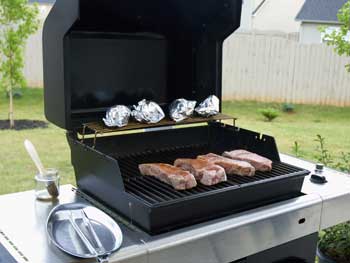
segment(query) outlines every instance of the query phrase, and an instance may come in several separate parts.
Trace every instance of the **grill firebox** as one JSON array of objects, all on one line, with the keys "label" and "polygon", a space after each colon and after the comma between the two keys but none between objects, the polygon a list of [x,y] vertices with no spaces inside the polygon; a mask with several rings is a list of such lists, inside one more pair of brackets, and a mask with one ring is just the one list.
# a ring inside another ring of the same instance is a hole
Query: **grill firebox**
[{"label": "grill firebox", "polygon": [[[72,135],[67,135],[72,152],[72,162],[74,166],[79,188],[88,194],[96,198],[128,218],[134,223],[149,233],[156,234],[200,222],[298,196],[303,183],[304,177],[309,171],[280,162],[274,139],[265,135],[261,137],[258,133],[219,123],[214,122],[204,126],[180,128],[104,137],[98,138],[96,144],[96,148],[92,148],[93,139],[85,139],[83,144]],[[182,191],[175,190],[170,186],[152,177],[141,176],[138,169],[138,164],[150,162],[163,162],[172,164],[176,158],[193,158],[200,154],[205,154],[210,152],[219,154],[226,150],[245,149],[258,153],[274,161],[272,172],[257,172],[254,177],[245,177],[234,175],[228,175],[228,181],[212,186],[199,185],[193,189]]]}]

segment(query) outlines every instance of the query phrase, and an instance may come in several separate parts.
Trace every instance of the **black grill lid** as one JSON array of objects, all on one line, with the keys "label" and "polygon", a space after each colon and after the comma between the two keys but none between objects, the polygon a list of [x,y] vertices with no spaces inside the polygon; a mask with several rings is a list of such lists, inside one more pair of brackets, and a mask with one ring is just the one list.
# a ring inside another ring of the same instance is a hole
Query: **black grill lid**
[{"label": "black grill lid", "polygon": [[173,100],[182,97],[200,101],[212,93],[221,98],[222,58],[222,45],[224,40],[239,27],[241,11],[242,0],[118,0],[57,0],[45,23],[43,37],[45,113],[48,120],[61,127],[70,130],[85,122],[99,120],[107,108],[115,104],[133,105],[144,98],[153,100],[165,106]]}]

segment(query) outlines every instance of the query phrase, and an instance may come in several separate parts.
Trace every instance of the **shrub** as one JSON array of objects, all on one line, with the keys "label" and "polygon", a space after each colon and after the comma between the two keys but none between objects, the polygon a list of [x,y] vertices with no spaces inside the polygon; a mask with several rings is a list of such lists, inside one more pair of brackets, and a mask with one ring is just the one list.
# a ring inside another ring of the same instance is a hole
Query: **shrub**
[{"label": "shrub", "polygon": [[350,173],[350,152],[346,153],[342,152],[341,155],[340,160],[336,165],[335,167],[338,169],[343,172]]},{"label": "shrub", "polygon": [[[22,93],[21,89],[14,89],[12,92],[13,99],[19,99],[23,97],[23,91]],[[9,98],[10,96],[9,92],[6,92],[6,97]]]},{"label": "shrub", "polygon": [[298,141],[295,141],[293,147],[292,145],[292,150],[293,154],[297,157],[301,157],[300,149],[300,145]]},{"label": "shrub", "polygon": [[287,113],[291,113],[295,112],[295,106],[293,104],[289,103],[285,103],[283,104],[282,105],[282,111]]},{"label": "shrub", "polygon": [[[336,156],[327,149],[326,142],[326,138],[318,134],[317,133],[315,141],[317,144],[316,149],[314,157],[317,161],[317,162],[322,163],[327,166],[340,170],[342,172],[349,173],[350,175],[350,152],[341,152],[341,156]],[[300,143],[296,140],[291,148],[293,155],[297,157],[302,157],[301,152],[300,147],[301,149]],[[337,160],[337,162],[334,161]]]},{"label": "shrub", "polygon": [[320,238],[319,245],[319,249],[326,255],[337,262],[350,262],[350,223],[348,222],[330,228],[321,233]]},{"label": "shrub", "polygon": [[333,162],[333,157],[326,147],[326,139],[320,135],[318,134],[316,137],[316,139],[314,141],[318,143],[318,145],[316,148],[316,152],[315,157],[318,162],[322,163],[327,166],[331,165]]},{"label": "shrub", "polygon": [[272,108],[267,108],[265,109],[260,109],[259,112],[263,115],[266,120],[270,122],[272,121],[279,116],[279,113],[276,109]]},{"label": "shrub", "polygon": [[[320,29],[321,33],[325,34],[324,35],[322,39],[326,41],[327,45],[333,46],[335,51],[341,56],[346,55],[349,59],[350,55],[350,43],[348,39],[347,40],[347,35],[350,29],[350,1],[346,1],[346,2],[340,10],[339,10],[337,15],[340,26],[339,30],[334,30],[330,33],[327,32],[327,27],[323,25]],[[345,66],[345,67],[349,73],[350,71],[350,63]]]}]

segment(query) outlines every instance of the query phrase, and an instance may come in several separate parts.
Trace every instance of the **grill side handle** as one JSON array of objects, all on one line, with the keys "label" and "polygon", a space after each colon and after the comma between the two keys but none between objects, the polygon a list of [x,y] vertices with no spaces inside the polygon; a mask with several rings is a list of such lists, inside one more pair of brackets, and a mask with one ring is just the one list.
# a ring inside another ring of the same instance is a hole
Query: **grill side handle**
[{"label": "grill side handle", "polygon": [[71,150],[71,160],[75,173],[77,182],[76,183],[80,190],[87,192],[92,189],[94,190],[94,195],[102,194],[106,195],[111,194],[118,190],[124,192],[125,190],[124,185],[119,167],[118,161],[84,144],[78,140],[76,138],[72,132],[68,132],[66,136]]}]

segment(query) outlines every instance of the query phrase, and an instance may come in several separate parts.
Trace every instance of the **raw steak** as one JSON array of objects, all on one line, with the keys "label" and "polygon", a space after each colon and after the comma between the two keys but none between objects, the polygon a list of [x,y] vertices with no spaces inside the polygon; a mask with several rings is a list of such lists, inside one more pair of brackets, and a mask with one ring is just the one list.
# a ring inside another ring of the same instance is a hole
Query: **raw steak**
[{"label": "raw steak", "polygon": [[266,158],[254,153],[244,150],[235,150],[231,151],[227,151],[223,153],[223,156],[233,159],[238,160],[244,161],[248,162],[255,167],[256,170],[265,172],[266,171],[271,171],[272,169],[272,161]]},{"label": "raw steak", "polygon": [[222,167],[209,162],[205,160],[195,159],[177,159],[174,163],[175,166],[183,169],[193,174],[196,180],[200,181],[203,185],[207,185],[208,186],[217,184],[221,182],[227,181],[227,177],[225,171]]},{"label": "raw steak", "polygon": [[233,160],[216,154],[210,153],[209,154],[203,155],[198,156],[199,159],[205,160],[220,166],[224,168],[227,174],[234,174],[242,176],[253,176],[255,173],[255,169],[252,165],[247,162],[243,161]]},{"label": "raw steak", "polygon": [[183,169],[168,164],[162,163],[148,163],[144,164],[140,164],[139,169],[142,175],[149,176],[153,176],[163,182],[168,184],[172,186],[177,190],[184,190],[189,189],[195,187],[197,183],[194,177],[190,172],[182,170]]}]

